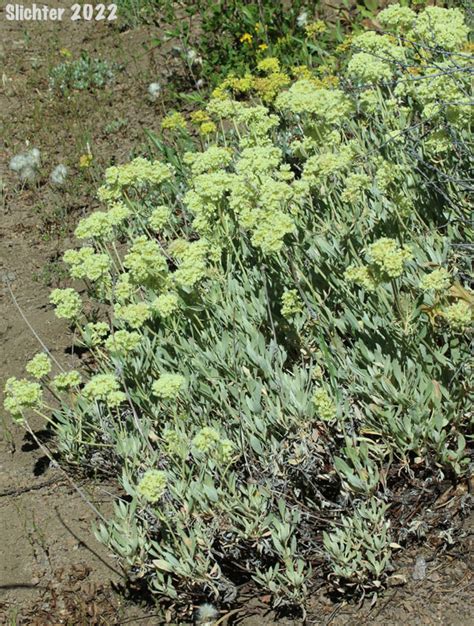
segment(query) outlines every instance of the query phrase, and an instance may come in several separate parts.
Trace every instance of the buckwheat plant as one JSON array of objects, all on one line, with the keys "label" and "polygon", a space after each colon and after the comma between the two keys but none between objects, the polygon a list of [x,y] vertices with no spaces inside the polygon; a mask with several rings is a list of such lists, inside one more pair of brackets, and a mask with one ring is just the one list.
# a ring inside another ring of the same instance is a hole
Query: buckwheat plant
[{"label": "buckwheat plant", "polygon": [[387,511],[387,505],[372,498],[367,504],[360,505],[351,516],[341,518],[341,526],[328,533],[324,533],[323,541],[331,566],[331,576],[337,585],[362,586],[370,578],[376,586],[380,586],[383,572],[389,563],[392,551],[390,532],[390,523],[384,518]]},{"label": "buckwheat plant", "polygon": [[[91,351],[91,371],[57,372],[40,356],[27,366],[35,381],[10,379],[6,387],[6,409],[25,424],[30,410],[42,414],[57,434],[57,446],[67,460],[116,476],[118,496],[114,516],[96,532],[126,568],[129,576],[175,606],[208,603],[219,606],[234,602],[243,579],[269,591],[275,604],[304,605],[316,576],[329,576],[341,590],[376,591],[382,584],[398,529],[390,519],[390,483],[406,484],[415,467],[426,475],[463,474],[468,466],[468,359],[473,300],[464,252],[469,233],[470,56],[464,15],[457,9],[428,8],[418,13],[393,4],[378,16],[385,33],[365,31],[334,52],[341,76],[323,81],[316,68],[287,68],[270,56],[252,74],[232,75],[219,86],[204,109],[188,117],[175,111],[163,120],[163,137],[154,138],[155,153],[108,169],[98,195],[104,207],[78,223],[76,234],[82,245],[64,256],[72,277],[85,281],[88,299],[70,288],[56,290],[50,295],[58,316],[70,321],[81,344]],[[51,388],[58,399],[56,407],[45,406],[43,388]],[[212,123],[213,132],[190,135],[188,129]]]},{"label": "buckwheat plant", "polygon": [[84,52],[79,59],[62,63],[50,69],[49,80],[51,90],[60,92],[66,96],[70,91],[75,90],[103,89],[115,80],[117,65],[101,59],[91,58]]}]

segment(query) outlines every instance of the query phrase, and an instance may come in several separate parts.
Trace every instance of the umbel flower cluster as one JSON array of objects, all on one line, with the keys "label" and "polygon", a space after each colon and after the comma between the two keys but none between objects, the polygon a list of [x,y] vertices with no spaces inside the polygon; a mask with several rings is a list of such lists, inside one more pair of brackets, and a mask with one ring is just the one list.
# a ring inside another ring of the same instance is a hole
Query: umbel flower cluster
[{"label": "umbel flower cluster", "polygon": [[368,291],[375,291],[378,285],[382,282],[395,279],[399,277],[403,274],[406,262],[412,259],[412,254],[409,248],[405,247],[399,247],[396,241],[392,239],[384,237],[369,245],[367,255],[369,259],[369,264],[357,266],[351,265],[344,274],[347,280],[355,283],[363,287]]},{"label": "umbel flower cluster", "polygon": [[[378,16],[387,33],[363,32],[336,53],[341,69],[339,84],[319,78],[310,67],[287,68],[275,57],[263,60],[252,75],[230,76],[214,93],[205,110],[194,112],[190,122],[201,127],[196,142],[183,113],[173,112],[163,122],[163,134],[170,142],[152,156],[109,168],[98,194],[105,207],[82,220],[75,231],[80,244],[64,256],[72,278],[83,281],[89,295],[82,297],[70,287],[54,290],[50,296],[58,317],[68,319],[93,359],[92,373],[58,372],[46,355],[35,356],[26,369],[33,379],[8,379],[5,406],[21,423],[35,410],[51,422],[63,457],[76,463],[95,463],[97,471],[119,468],[117,480],[129,497],[118,502],[113,520],[99,527],[98,536],[153,593],[176,604],[236,597],[239,571],[272,594],[273,602],[304,605],[312,579],[326,574],[340,588],[379,589],[397,537],[390,523],[388,480],[405,474],[416,457],[417,469],[464,473],[466,468],[468,330],[472,327],[473,294],[466,282],[466,266],[458,244],[467,238],[469,132],[466,104],[469,82],[464,17],[458,9],[427,8],[419,13],[393,4]],[[46,387],[63,400],[55,410],[45,405]],[[321,561],[321,548],[327,557],[317,573],[310,564]],[[201,133],[203,124],[212,124],[211,133]]]}]

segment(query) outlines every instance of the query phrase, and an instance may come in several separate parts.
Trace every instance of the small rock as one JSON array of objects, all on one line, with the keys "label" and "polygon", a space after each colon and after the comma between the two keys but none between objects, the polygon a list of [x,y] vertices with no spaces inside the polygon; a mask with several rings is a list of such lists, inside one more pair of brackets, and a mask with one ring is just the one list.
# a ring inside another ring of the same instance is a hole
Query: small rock
[{"label": "small rock", "polygon": [[413,580],[422,580],[425,578],[426,574],[427,565],[425,560],[422,556],[418,556],[416,560],[412,574]]},{"label": "small rock", "polygon": [[389,587],[395,587],[403,585],[407,583],[407,579],[404,575],[396,574],[387,578],[387,583]]},{"label": "small rock", "polygon": [[440,581],[441,579],[441,577],[439,573],[438,572],[434,572],[429,576],[429,580],[432,582],[436,583]]},{"label": "small rock", "polygon": [[5,271],[0,271],[0,282],[5,283],[10,283],[14,281],[16,277],[15,273],[10,271],[7,271],[3,270]]}]

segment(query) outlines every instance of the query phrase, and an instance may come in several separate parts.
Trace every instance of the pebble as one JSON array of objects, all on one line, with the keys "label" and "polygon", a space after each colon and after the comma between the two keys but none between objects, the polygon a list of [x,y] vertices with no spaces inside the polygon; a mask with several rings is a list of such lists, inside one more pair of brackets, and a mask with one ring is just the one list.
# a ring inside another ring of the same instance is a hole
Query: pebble
[{"label": "pebble", "polygon": [[0,281],[4,283],[12,282],[15,280],[16,276],[14,272],[10,271],[2,270],[4,271],[0,271]]},{"label": "pebble", "polygon": [[425,578],[426,574],[427,565],[425,560],[422,556],[418,556],[416,560],[412,574],[413,580],[422,580]]}]

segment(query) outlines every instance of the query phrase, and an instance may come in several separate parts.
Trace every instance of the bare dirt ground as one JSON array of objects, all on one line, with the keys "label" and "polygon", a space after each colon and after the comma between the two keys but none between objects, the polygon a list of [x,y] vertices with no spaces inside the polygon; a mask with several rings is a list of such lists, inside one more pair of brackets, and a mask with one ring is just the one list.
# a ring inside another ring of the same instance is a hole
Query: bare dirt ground
[{"label": "bare dirt ground", "polygon": [[[163,57],[144,48],[156,34],[151,27],[122,32],[104,23],[30,23],[8,22],[0,11],[0,57],[2,69],[0,99],[2,134],[0,233],[0,399],[3,406],[3,387],[7,376],[24,376],[24,364],[41,346],[22,317],[21,311],[43,342],[60,362],[71,365],[67,348],[71,343],[66,326],[56,319],[48,302],[49,290],[60,282],[57,260],[70,243],[69,236],[78,219],[98,206],[94,194],[103,169],[114,162],[125,162],[144,139],[143,128],[158,130],[161,109],[146,100],[147,84],[165,77]],[[121,583],[120,570],[90,531],[95,515],[36,445],[3,414],[0,432],[0,624],[75,624],[124,623],[136,609],[123,609],[120,595],[111,595],[110,582]],[[65,97],[50,93],[48,82],[49,68],[71,58],[78,58],[83,50],[93,57],[104,58],[121,66],[112,89],[78,92]],[[7,166],[11,157],[35,146],[41,150],[41,175],[36,186],[23,187]],[[56,190],[47,182],[51,171],[60,162],[68,167],[71,175],[64,190]],[[92,484],[82,486],[96,506],[110,510],[109,495]],[[90,152],[94,158],[88,170],[79,169],[80,155]],[[40,436],[45,426],[38,421],[32,424]],[[119,131],[107,129],[116,120]],[[49,6],[73,4],[50,1]]]},{"label": "bare dirt ground", "polygon": [[[145,99],[147,85],[173,71],[167,46],[147,52],[145,46],[158,34],[153,26],[123,31],[102,23],[8,23],[0,11],[0,36],[2,139],[0,210],[0,388],[8,376],[22,376],[25,362],[41,347],[19,310],[59,361],[70,364],[68,329],[55,318],[47,299],[51,287],[63,281],[57,261],[63,250],[71,245],[71,231],[80,217],[98,206],[94,194],[104,168],[114,162],[124,162],[144,140],[144,128],[158,132],[162,104],[153,105]],[[90,531],[95,515],[57,468],[51,467],[42,450],[0,412],[0,624],[27,625],[163,624],[163,620],[153,608],[138,606],[113,589],[123,581],[119,567]],[[457,529],[454,543],[446,551],[434,535],[416,548],[402,552],[389,588],[372,607],[368,600],[359,607],[331,597],[321,590],[311,600],[307,624],[443,624],[456,626],[474,624],[470,611],[473,576],[472,543],[472,517],[462,518],[457,514]],[[122,64],[114,85],[102,91],[73,93],[67,98],[52,94],[48,88],[49,68],[65,60],[65,50],[77,58],[82,52]],[[23,187],[8,169],[9,158],[29,147],[40,148],[43,162],[39,183],[31,188]],[[300,618],[281,618],[267,608],[268,597],[250,600],[234,618],[249,626],[269,624],[300,624]],[[81,486],[98,509],[107,513],[112,507],[106,484],[81,481]],[[70,168],[69,183],[63,191],[54,190],[48,182],[49,172],[60,162]],[[465,494],[454,494],[442,506],[455,511]],[[92,165],[83,171],[78,167],[80,156],[90,151],[93,156]],[[45,435],[43,423],[32,424],[40,438]],[[49,0],[50,7],[60,4]]]}]

